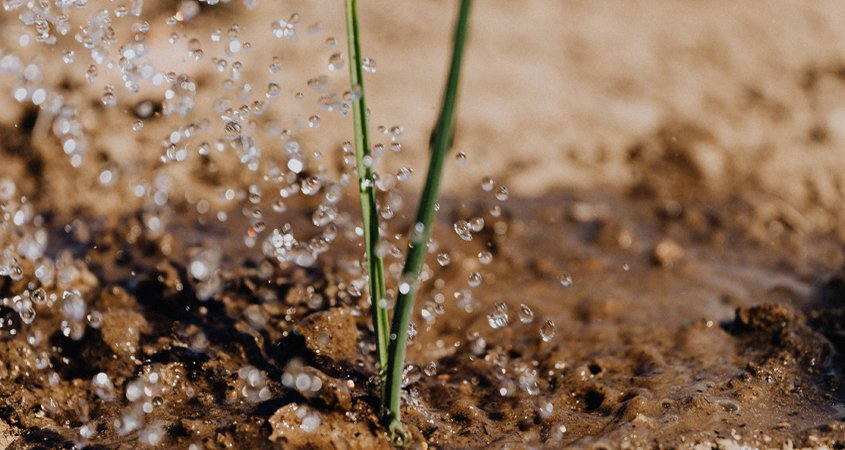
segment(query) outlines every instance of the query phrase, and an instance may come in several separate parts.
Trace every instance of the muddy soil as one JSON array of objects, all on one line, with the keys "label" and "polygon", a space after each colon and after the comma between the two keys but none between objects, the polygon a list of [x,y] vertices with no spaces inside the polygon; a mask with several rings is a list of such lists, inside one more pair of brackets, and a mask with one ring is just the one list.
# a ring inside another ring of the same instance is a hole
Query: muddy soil
[{"label": "muddy soil", "polygon": [[[478,2],[456,149],[467,157],[451,163],[413,326],[405,384],[403,417],[414,437],[412,448],[839,448],[845,446],[845,394],[842,389],[845,342],[845,263],[842,218],[843,101],[831,99],[845,92],[838,3],[718,2],[698,5],[640,1],[613,8],[596,2],[525,1],[519,14],[508,1]],[[171,28],[161,26],[174,12],[172,5],[146,5],[149,52],[198,81],[197,108],[185,117],[164,116],[160,92],[118,93],[117,107],[103,106],[103,85],[120,77],[104,69],[98,82],[85,83],[83,58],[44,71],[38,84],[79,107],[78,123],[91,148],[77,168],[46,107],[14,98],[22,78],[14,76],[9,54],[39,65],[67,55],[21,41],[19,17],[0,12],[0,87],[13,94],[0,99],[0,441],[8,449],[98,448],[390,448],[378,419],[377,387],[356,204],[341,144],[351,131],[348,117],[324,112],[320,127],[305,125],[321,97],[308,89],[332,52],[327,37],[344,35],[338,3],[292,2],[283,13],[298,11],[313,36],[295,43],[253,37],[243,76],[264,89],[271,54],[283,56],[282,105],[247,125],[265,127],[254,138],[266,148],[261,167],[289,164],[278,136],[283,125],[311,152],[306,170],[277,177],[245,169],[236,150],[201,154],[192,140],[187,158],[161,148],[175,128],[221,137],[212,113],[221,76],[211,67],[212,45],[200,66],[170,48]],[[395,209],[385,217],[387,272],[398,274],[422,171],[428,126],[437,101],[451,2],[416,2],[399,11],[379,2],[361,8],[379,66],[370,89],[376,125],[403,124],[402,149],[380,162],[383,173],[400,173],[407,164],[417,171],[408,182],[378,195]],[[238,2],[202,8],[192,24],[177,24],[175,42],[184,47],[197,29],[205,36],[237,19],[244,34],[266,30],[277,5],[265,1],[252,11]],[[319,197],[343,193],[327,222]],[[474,219],[479,228],[461,237],[453,224]],[[486,174],[511,188],[508,196],[487,185]],[[399,136],[387,130],[375,139],[388,148]],[[341,74],[329,72],[328,90],[344,86]],[[301,195],[316,178],[319,196]],[[272,235],[282,242],[267,252]]]},{"label": "muddy soil", "polygon": [[[460,270],[437,269],[435,286],[424,290],[410,352],[405,417],[419,444],[447,448],[486,447],[508,448],[577,446],[602,447],[754,446],[761,447],[834,445],[844,439],[841,383],[845,281],[834,269],[841,249],[834,239],[798,238],[786,230],[773,237],[752,204],[742,199],[691,203],[681,208],[665,199],[569,192],[511,202],[491,234],[468,245],[451,233],[448,220],[441,220],[438,241],[454,261],[466,261]],[[84,295],[103,317],[78,342],[61,334],[59,305],[37,306],[38,320],[2,340],[4,438],[11,448],[133,448],[160,432],[159,445],[175,448],[365,448],[390,448],[376,419],[370,329],[363,299],[349,294],[339,262],[354,259],[356,243],[337,246],[313,268],[284,267],[243,256],[242,243],[226,240],[238,227],[175,223],[172,232],[152,241],[133,237],[134,217],[88,223],[87,240],[64,235],[57,245],[88,265]],[[188,251],[216,239],[224,245],[223,291],[212,299],[200,302],[188,268]],[[125,431],[133,410],[150,404],[141,429]],[[460,216],[469,205],[446,199],[440,217]],[[507,324],[493,329],[489,323],[499,304],[507,305]],[[486,245],[490,243],[495,262],[481,267],[474,255]],[[464,272],[482,270],[484,283],[469,290]],[[4,282],[3,296],[14,295],[22,283]],[[108,373],[108,387],[98,387],[96,376]],[[5,318],[21,326],[13,311],[4,307]],[[554,333],[540,331],[548,319],[554,322]],[[320,420],[315,432],[305,420]]]}]

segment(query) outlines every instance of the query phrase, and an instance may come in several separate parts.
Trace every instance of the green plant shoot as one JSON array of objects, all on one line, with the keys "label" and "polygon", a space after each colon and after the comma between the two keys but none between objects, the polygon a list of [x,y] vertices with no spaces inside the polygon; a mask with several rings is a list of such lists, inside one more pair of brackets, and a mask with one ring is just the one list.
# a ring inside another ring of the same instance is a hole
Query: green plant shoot
[{"label": "green plant shoot", "polygon": [[382,399],[383,405],[387,401],[383,419],[388,429],[391,439],[395,445],[405,445],[408,441],[409,437],[401,422],[401,392],[408,332],[417,288],[417,282],[425,257],[434,217],[445,158],[453,142],[456,108],[462,59],[468,31],[468,23],[471,0],[462,0],[453,36],[453,49],[451,63],[442,101],[440,113],[430,139],[430,162],[415,222],[411,234],[409,246],[400,283],[396,306],[391,328],[391,337],[388,353],[386,397]]},{"label": "green plant shoot", "polygon": [[383,260],[376,250],[379,240],[379,229],[378,212],[376,206],[375,181],[372,169],[365,161],[370,155],[367,111],[364,85],[359,28],[357,13],[357,0],[345,0],[345,6],[351,90],[353,94],[354,143],[359,181],[359,188],[366,256],[368,265],[369,289],[379,371],[379,377],[383,388],[385,384],[385,372],[387,364],[387,350],[389,321],[386,307],[381,304],[386,292],[384,274]]}]

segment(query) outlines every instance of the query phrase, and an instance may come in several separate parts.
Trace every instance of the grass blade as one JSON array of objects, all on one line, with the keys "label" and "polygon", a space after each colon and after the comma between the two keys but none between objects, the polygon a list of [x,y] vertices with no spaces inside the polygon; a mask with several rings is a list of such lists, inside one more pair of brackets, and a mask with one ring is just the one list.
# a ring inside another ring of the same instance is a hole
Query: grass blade
[{"label": "grass blade", "polygon": [[427,243],[430,236],[445,158],[452,144],[455,125],[455,115],[461,66],[468,29],[468,23],[471,0],[462,0],[453,36],[453,49],[451,63],[440,112],[430,140],[430,162],[404,267],[390,335],[396,339],[390,339],[387,372],[386,399],[388,403],[384,419],[394,444],[403,445],[407,443],[408,436],[401,422],[401,385],[404,368],[408,331],[417,287],[417,280],[425,258]]},{"label": "grass blade", "polygon": [[375,332],[376,347],[380,378],[384,387],[387,358],[388,331],[389,325],[387,310],[378,304],[385,296],[385,285],[383,261],[376,250],[379,240],[379,224],[376,206],[375,181],[372,168],[364,164],[364,158],[370,155],[366,100],[363,77],[363,70],[357,9],[357,0],[345,0],[345,6],[351,90],[356,94],[353,101],[354,143],[356,156],[364,236],[368,266],[369,288],[371,303],[372,318]]}]

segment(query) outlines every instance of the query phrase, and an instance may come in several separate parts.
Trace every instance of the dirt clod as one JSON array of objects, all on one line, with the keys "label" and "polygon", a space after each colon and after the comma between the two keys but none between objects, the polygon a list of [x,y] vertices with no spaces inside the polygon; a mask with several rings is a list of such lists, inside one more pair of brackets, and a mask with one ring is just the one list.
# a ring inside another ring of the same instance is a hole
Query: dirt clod
[{"label": "dirt clod", "polygon": [[357,329],[355,313],[349,308],[343,307],[338,307],[312,314],[303,319],[298,326],[299,331],[305,338],[306,344],[309,349],[319,356],[331,359],[337,362],[350,362],[358,357],[357,343],[359,339],[359,333]]},{"label": "dirt clod", "polygon": [[[303,405],[292,403],[277,410],[269,420],[273,430],[269,438],[271,442],[275,442],[286,448],[327,450],[336,449],[388,449],[393,448],[383,434],[377,434],[364,422],[360,421],[354,422],[350,421],[339,412],[320,412]],[[325,424],[318,429],[320,424]]]}]

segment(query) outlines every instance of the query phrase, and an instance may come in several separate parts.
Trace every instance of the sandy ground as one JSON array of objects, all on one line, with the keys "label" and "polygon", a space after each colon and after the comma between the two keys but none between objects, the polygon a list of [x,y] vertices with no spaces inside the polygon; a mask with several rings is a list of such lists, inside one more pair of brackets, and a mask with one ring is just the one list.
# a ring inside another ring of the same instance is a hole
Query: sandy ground
[{"label": "sandy ground", "polygon": [[[825,215],[814,209],[838,210],[842,182],[837,171],[819,171],[842,163],[843,123],[841,68],[843,59],[842,12],[836,2],[715,2],[697,3],[646,1],[613,5],[609,3],[524,1],[516,11],[509,2],[485,1],[476,5],[464,87],[457,150],[467,153],[468,163],[459,170],[452,166],[446,189],[455,193],[474,185],[485,174],[508,182],[519,194],[536,195],[557,187],[629,186],[633,177],[626,163],[630,152],[659,136],[683,140],[712,186],[730,190],[750,184],[810,214]],[[441,1],[398,5],[370,1],[361,5],[366,53],[378,63],[378,71],[367,78],[374,124],[405,127],[405,151],[386,164],[424,167],[425,142],[438,105],[440,85],[445,73],[452,3]],[[217,15],[180,28],[152,27],[150,58],[186,70],[209,72],[211,49],[203,64],[185,62],[186,38],[172,46],[165,41],[173,29],[187,37],[197,28],[242,24],[246,34],[257,36],[252,53],[244,60],[251,83],[263,89],[269,55],[280,55],[285,63],[280,82],[286,100],[301,90],[315,100],[303,85],[306,80],[322,72],[329,55],[338,50],[322,46],[324,37],[344,38],[341,5],[328,2],[262,2],[257,11],[242,14],[243,6],[232,6],[225,17]],[[322,32],[294,43],[264,38],[271,18],[284,18],[299,12],[302,27],[320,21]],[[144,132],[152,142],[102,144],[99,150],[131,162],[146,153],[153,162],[158,155],[151,149],[168,127]],[[349,134],[339,120],[305,136],[318,147],[335,146]],[[272,119],[288,126],[294,114],[306,117],[316,111],[311,103],[298,110],[279,105],[271,107]],[[79,62],[51,71],[50,77],[69,76],[81,81],[85,66]],[[93,86],[75,85],[72,95],[100,96],[107,77],[102,75]],[[5,26],[3,42],[14,43],[21,28]],[[138,98],[118,91],[118,102],[127,110]],[[331,75],[331,83],[341,88],[344,71]],[[5,121],[15,120],[13,110],[5,109]],[[85,124],[96,129],[96,117]],[[818,219],[827,228],[833,223]]]}]

